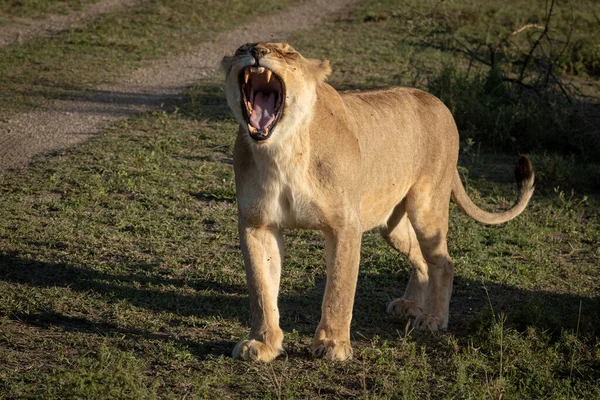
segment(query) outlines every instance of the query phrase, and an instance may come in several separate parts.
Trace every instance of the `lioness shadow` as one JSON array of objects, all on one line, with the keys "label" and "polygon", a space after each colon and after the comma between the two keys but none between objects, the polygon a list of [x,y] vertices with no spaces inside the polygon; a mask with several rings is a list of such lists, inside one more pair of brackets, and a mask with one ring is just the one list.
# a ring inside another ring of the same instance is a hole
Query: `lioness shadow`
[{"label": "lioness shadow", "polygon": [[[148,265],[128,265],[128,273],[115,274],[96,271],[82,266],[26,260],[14,253],[0,254],[0,281],[17,283],[38,287],[66,287],[79,293],[96,293],[102,295],[108,303],[124,301],[137,307],[155,312],[167,312],[182,316],[217,317],[249,326],[247,291],[245,285],[231,285],[209,279],[172,279],[151,273],[152,267]],[[570,329],[595,335],[600,322],[599,299],[540,291],[528,291],[504,285],[485,283],[457,277],[454,282],[454,292],[451,303],[449,332],[459,337],[471,334],[473,325],[490,313],[489,304],[493,305],[495,314],[505,313],[509,322],[519,330],[533,325],[546,331],[559,333],[563,329]],[[354,340],[368,340],[376,335],[381,338],[396,338],[406,330],[407,319],[385,315],[385,307],[389,301],[400,296],[408,277],[408,270],[402,272],[373,275],[366,273],[360,273],[353,317],[352,334]],[[141,337],[172,341],[186,347],[201,359],[230,352],[233,342],[230,337],[203,339],[193,335],[176,337],[140,329],[123,329],[110,322],[98,322],[84,316],[73,317],[50,309],[25,314],[21,313],[9,315],[25,323],[42,328],[59,327],[67,331],[75,331],[93,335],[102,335],[120,333]],[[280,295],[281,327],[287,332],[295,331],[310,337],[318,323],[325,280],[321,276],[313,289]],[[163,291],[157,288],[168,286],[181,287],[185,285],[194,289],[192,294],[184,294],[173,291]],[[418,341],[428,337],[426,333],[411,335]],[[141,288],[130,287],[130,282],[137,282]],[[580,304],[582,319],[578,318]],[[306,351],[299,356],[309,356]]]}]

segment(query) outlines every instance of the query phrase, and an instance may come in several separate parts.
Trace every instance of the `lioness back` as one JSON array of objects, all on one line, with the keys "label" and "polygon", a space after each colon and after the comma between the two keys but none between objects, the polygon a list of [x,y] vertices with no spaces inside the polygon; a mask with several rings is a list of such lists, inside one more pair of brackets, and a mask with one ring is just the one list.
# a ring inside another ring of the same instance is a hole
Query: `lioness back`
[{"label": "lioness back", "polygon": [[[350,124],[359,141],[361,153],[361,169],[368,173],[368,179],[362,181],[363,215],[373,216],[372,221],[369,217],[363,222],[369,227],[377,225],[380,214],[374,210],[391,210],[421,176],[441,176],[443,171],[449,167],[455,168],[458,159],[459,139],[458,132],[451,113],[443,103],[433,95],[414,88],[392,88],[390,89],[341,93],[341,97],[345,105]],[[389,196],[381,196],[382,191],[392,194]]]}]

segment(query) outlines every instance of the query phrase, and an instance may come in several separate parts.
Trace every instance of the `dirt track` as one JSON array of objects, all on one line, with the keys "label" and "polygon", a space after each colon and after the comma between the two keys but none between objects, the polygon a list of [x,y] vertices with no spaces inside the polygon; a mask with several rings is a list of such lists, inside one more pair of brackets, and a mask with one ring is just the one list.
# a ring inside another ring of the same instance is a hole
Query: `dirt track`
[{"label": "dirt track", "polygon": [[309,0],[299,5],[281,12],[257,18],[252,22],[220,35],[213,41],[205,42],[186,55],[158,61],[148,67],[137,70],[121,82],[99,87],[89,97],[68,101],[62,100],[49,102],[35,111],[14,116],[7,122],[0,122],[0,170],[26,166],[33,155],[66,147],[86,140],[96,134],[107,124],[126,118],[158,106],[171,96],[176,95],[199,78],[214,73],[221,58],[244,42],[284,40],[289,33],[312,26],[333,16],[341,10],[354,4],[357,0]]}]

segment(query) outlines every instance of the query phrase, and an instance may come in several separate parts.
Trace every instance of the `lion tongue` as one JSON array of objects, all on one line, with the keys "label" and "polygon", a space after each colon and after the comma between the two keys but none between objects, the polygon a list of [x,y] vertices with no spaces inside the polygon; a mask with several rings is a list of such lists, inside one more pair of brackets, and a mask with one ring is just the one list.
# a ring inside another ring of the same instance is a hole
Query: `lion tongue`
[{"label": "lion tongue", "polygon": [[262,130],[270,125],[275,118],[275,95],[272,91],[267,97],[262,91],[255,94],[252,106],[252,113],[249,120],[252,126],[258,130]]}]

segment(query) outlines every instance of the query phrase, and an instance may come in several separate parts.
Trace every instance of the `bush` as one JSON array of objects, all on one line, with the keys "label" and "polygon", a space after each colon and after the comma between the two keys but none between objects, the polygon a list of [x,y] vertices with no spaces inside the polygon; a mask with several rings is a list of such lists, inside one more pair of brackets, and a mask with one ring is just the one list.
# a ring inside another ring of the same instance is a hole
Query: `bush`
[{"label": "bush", "polygon": [[557,88],[550,87],[540,91],[533,90],[508,81],[499,69],[491,68],[487,74],[459,72],[453,67],[445,66],[439,74],[429,80],[428,89],[442,100],[454,114],[462,138],[470,138],[495,148],[523,153],[536,152],[576,156],[581,161],[600,162],[600,106],[593,104],[580,100],[570,102]]}]

